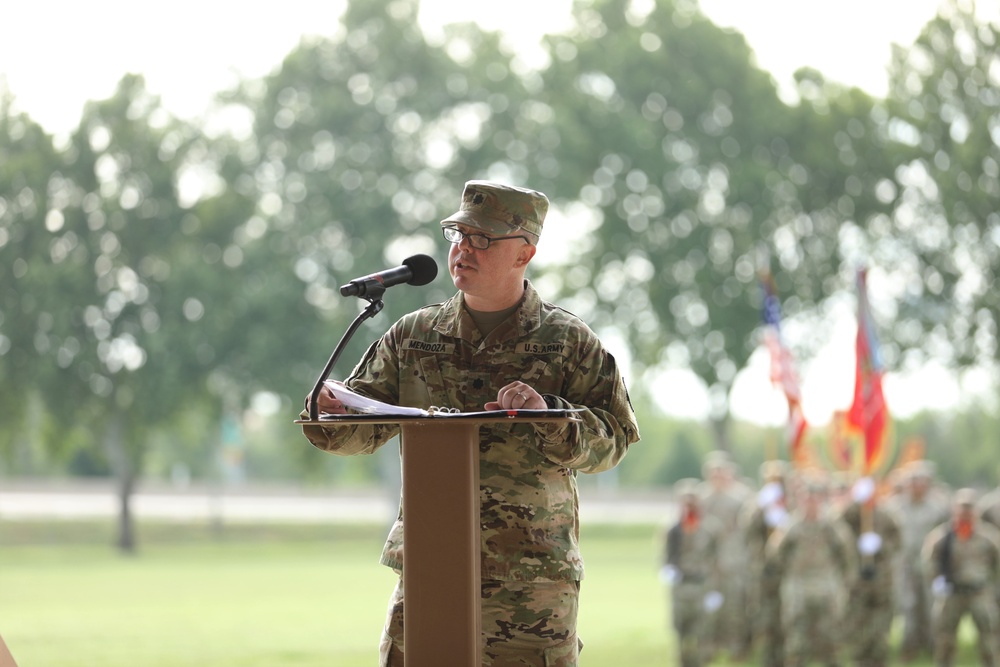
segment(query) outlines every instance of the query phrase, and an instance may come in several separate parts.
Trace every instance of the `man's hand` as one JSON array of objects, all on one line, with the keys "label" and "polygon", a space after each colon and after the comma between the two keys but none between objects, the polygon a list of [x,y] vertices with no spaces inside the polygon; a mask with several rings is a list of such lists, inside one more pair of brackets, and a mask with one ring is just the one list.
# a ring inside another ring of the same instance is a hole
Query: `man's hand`
[{"label": "man's hand", "polygon": [[528,385],[522,382],[516,381],[501,388],[498,393],[496,401],[487,402],[484,406],[484,410],[507,410],[534,409],[545,410],[547,406],[542,396]]},{"label": "man's hand", "polygon": [[[318,395],[317,402],[318,412],[328,414],[347,414],[347,411],[342,402],[335,397],[331,389],[330,385],[344,386],[342,382],[331,380],[327,380]],[[307,395],[305,402],[306,410],[310,410],[311,395]]]},{"label": "man's hand", "polygon": [[947,597],[952,591],[952,586],[943,575],[939,575],[932,580],[932,593],[937,597]]}]

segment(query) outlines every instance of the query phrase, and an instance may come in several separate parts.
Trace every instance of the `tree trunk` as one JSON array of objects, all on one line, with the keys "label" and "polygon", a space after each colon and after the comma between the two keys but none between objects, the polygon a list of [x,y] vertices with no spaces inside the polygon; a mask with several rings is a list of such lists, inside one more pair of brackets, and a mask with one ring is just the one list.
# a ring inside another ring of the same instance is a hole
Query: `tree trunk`
[{"label": "tree trunk", "polygon": [[116,545],[123,554],[134,555],[136,548],[135,531],[131,503],[137,476],[135,466],[124,440],[123,425],[123,415],[116,413],[110,418],[105,443],[111,468],[115,476],[119,510],[118,521],[118,532]]},{"label": "tree trunk", "polygon": [[728,453],[732,453],[729,430],[730,418],[728,411],[720,417],[711,417],[710,422],[715,442],[716,449]]},{"label": "tree trunk", "polygon": [[118,479],[119,503],[119,528],[117,546],[122,553],[130,555],[135,553],[136,549],[134,522],[131,507],[131,500],[133,495],[136,476],[130,472]]}]

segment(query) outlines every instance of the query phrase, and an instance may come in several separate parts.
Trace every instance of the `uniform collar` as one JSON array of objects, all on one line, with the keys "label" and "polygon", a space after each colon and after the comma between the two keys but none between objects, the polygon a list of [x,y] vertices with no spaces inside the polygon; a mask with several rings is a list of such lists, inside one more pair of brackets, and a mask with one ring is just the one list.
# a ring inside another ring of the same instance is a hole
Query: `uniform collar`
[{"label": "uniform collar", "polygon": [[[463,305],[465,301],[463,292],[459,291],[444,304],[433,325],[433,329],[441,334],[477,343],[483,338]],[[525,280],[524,284],[525,290],[519,307],[515,314],[517,330],[512,334],[518,338],[535,331],[540,326],[542,301],[529,281]],[[508,326],[502,325],[493,332],[504,338],[509,337]]]}]

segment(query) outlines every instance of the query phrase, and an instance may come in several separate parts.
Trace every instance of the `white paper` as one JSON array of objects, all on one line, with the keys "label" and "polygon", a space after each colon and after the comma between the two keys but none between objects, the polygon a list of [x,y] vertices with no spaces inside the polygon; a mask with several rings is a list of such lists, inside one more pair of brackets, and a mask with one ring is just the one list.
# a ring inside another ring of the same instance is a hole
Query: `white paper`
[{"label": "white paper", "polygon": [[412,416],[429,416],[429,412],[424,409],[393,405],[359,395],[342,385],[327,380],[326,385],[334,395],[338,399],[347,407],[362,413],[369,414],[403,415]]}]

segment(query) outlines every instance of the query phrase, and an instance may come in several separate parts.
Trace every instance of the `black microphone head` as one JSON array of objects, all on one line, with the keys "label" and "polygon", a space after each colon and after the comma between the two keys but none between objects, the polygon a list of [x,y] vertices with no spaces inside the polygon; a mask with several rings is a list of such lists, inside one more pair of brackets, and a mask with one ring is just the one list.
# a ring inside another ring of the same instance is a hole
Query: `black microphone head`
[{"label": "black microphone head", "polygon": [[424,254],[417,254],[406,259],[401,263],[412,271],[412,276],[407,282],[407,284],[419,286],[428,284],[436,277],[438,270],[435,260],[429,256]]}]

